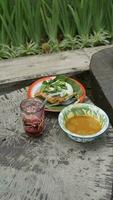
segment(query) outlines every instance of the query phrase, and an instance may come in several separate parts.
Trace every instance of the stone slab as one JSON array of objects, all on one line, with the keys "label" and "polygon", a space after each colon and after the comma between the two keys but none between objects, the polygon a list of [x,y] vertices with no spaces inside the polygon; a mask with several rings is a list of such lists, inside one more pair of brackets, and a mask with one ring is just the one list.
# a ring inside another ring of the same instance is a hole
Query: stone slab
[{"label": "stone slab", "polygon": [[[19,90],[3,94],[0,97],[0,200],[72,200],[112,200],[113,163],[113,129],[110,125],[106,134],[93,142],[84,144],[75,142],[69,139],[59,127],[57,118],[59,114],[55,113],[46,113],[46,124],[44,133],[42,137],[35,139],[27,136],[24,132],[20,116],[20,111],[19,107],[21,100],[26,97],[26,90],[24,89]],[[87,102],[91,103],[88,99]]]},{"label": "stone slab", "polygon": [[93,96],[97,105],[103,108],[108,114],[110,118],[112,124],[113,126],[113,48],[109,48],[104,50],[103,50],[93,55],[91,61],[90,66],[92,81],[92,86]]}]

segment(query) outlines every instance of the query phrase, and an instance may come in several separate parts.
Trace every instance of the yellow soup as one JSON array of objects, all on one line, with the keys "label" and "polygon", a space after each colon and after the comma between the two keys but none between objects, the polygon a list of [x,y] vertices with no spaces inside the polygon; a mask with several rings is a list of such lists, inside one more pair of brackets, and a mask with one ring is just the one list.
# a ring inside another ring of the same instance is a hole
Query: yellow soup
[{"label": "yellow soup", "polygon": [[89,135],[94,134],[101,130],[101,126],[98,120],[97,121],[94,117],[88,116],[75,116],[71,118],[66,121],[66,125],[65,123],[67,129],[74,133],[81,135]]}]

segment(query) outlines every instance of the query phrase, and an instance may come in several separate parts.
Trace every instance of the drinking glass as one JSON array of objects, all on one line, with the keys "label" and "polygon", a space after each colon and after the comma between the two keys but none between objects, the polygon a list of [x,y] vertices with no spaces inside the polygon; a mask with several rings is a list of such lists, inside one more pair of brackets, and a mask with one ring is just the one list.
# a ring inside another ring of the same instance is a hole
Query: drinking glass
[{"label": "drinking glass", "polygon": [[39,100],[41,99],[35,98],[27,98],[29,99],[25,99],[21,102],[20,106],[22,119],[25,131],[28,135],[34,136],[38,136],[42,134],[44,129],[44,118],[45,120],[44,106],[43,101]]}]

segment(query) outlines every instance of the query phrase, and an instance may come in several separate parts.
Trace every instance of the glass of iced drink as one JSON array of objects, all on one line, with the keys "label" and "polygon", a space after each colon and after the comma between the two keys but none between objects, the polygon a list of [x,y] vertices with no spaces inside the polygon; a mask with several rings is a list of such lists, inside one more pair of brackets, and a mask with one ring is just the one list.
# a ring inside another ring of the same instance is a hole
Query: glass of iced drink
[{"label": "glass of iced drink", "polygon": [[39,100],[41,99],[35,98],[37,99],[33,98],[27,98],[29,99],[25,99],[21,102],[20,106],[22,119],[25,131],[28,135],[36,137],[37,136],[41,135],[43,133],[44,127],[44,121],[45,117],[44,112],[44,106],[43,101]]}]

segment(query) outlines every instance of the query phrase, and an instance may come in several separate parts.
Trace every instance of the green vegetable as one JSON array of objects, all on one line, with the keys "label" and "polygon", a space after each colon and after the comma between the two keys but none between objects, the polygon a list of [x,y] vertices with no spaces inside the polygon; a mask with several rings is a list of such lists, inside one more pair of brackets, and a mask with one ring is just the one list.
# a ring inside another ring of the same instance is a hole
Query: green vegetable
[{"label": "green vegetable", "polygon": [[62,75],[58,76],[56,76],[56,78],[52,80],[46,81],[43,82],[41,86],[40,91],[48,94],[49,93],[54,93],[61,92],[63,88],[64,89],[66,90],[67,89],[66,82],[66,77]]}]

